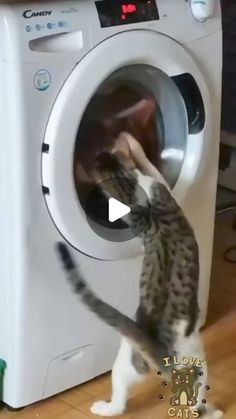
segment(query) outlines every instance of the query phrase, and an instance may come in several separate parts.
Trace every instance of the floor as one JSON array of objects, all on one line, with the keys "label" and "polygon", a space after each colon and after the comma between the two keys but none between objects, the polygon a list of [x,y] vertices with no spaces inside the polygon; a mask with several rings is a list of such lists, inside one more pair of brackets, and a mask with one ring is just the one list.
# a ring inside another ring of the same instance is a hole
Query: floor
[{"label": "floor", "polygon": [[[224,251],[231,245],[236,243],[236,233],[232,229],[232,214],[224,213],[217,216],[211,290],[210,297],[209,315],[206,327],[203,334],[209,361],[210,376],[209,381],[210,389],[207,400],[212,401],[225,412],[225,419],[236,419],[236,413],[236,293],[236,265],[224,261],[223,256]],[[14,418],[21,419],[86,419],[94,417],[89,410],[91,403],[98,399],[108,399],[110,394],[110,376],[108,374],[48,400],[29,407],[18,412],[10,412],[5,409],[0,411],[0,419],[10,419]],[[164,388],[160,378],[152,373],[144,384],[140,385],[133,391],[128,406],[128,413],[123,416],[124,419],[165,419],[169,417],[167,413],[169,408],[169,390]],[[162,395],[164,400],[159,399]]]}]

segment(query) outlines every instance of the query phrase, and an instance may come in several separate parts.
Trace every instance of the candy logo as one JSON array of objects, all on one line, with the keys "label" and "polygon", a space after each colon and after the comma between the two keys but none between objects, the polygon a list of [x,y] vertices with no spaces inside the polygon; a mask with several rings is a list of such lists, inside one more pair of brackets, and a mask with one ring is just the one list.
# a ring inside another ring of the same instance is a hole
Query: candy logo
[{"label": "candy logo", "polygon": [[23,13],[23,17],[26,18],[39,17],[46,16],[50,16],[52,12],[51,10],[41,11],[37,11],[35,12],[30,9],[29,10],[25,10]]}]

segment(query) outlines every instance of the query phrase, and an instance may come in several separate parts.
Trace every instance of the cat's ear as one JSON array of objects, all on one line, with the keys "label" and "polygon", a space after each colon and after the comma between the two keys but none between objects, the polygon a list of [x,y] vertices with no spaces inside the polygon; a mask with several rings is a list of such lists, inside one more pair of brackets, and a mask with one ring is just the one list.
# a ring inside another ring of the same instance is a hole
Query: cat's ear
[{"label": "cat's ear", "polygon": [[134,123],[140,126],[145,127],[148,123],[153,115],[156,109],[156,103],[154,99],[150,98],[144,98],[131,107],[124,111],[119,114],[118,117],[123,118],[127,118]]}]

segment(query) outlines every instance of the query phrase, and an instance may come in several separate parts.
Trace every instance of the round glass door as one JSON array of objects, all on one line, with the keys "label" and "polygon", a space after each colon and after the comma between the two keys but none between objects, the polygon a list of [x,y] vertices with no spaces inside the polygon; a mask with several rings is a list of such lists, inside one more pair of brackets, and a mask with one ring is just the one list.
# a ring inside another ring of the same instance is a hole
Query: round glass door
[{"label": "round glass door", "polygon": [[[104,150],[109,150],[120,131],[128,131],[141,142],[148,157],[157,166],[171,186],[178,201],[184,205],[184,200],[191,190],[201,167],[205,148],[205,136],[208,132],[211,121],[209,96],[207,86],[198,67],[193,59],[181,45],[164,35],[148,30],[134,30],[117,34],[100,43],[84,56],[65,81],[56,99],[50,114],[45,132],[42,159],[42,183],[46,204],[50,215],[59,233],[76,249],[90,256],[105,260],[115,260],[133,257],[141,252],[140,240],[130,239],[125,242],[108,240],[96,233],[89,223],[85,209],[87,196],[92,186],[86,177],[86,170],[92,165],[97,154]],[[104,216],[103,197],[97,196],[91,209],[92,213],[101,220]],[[202,103],[207,112],[205,120]]]},{"label": "round glass door", "polygon": [[[184,161],[187,143],[188,127],[186,108],[179,90],[173,80],[160,70],[149,65],[130,65],[116,71],[100,85],[90,101],[83,115],[76,137],[74,153],[74,174],[75,186],[78,198],[83,208],[90,212],[91,217],[106,224],[105,220],[103,220],[107,205],[106,199],[97,191],[96,199],[90,207],[86,206],[88,197],[94,186],[86,175],[93,167],[96,156],[103,151],[109,151],[121,132],[126,131],[133,135],[142,145],[148,158],[162,173],[172,188],[176,183]],[[113,224],[112,228],[122,228],[122,221]]]}]

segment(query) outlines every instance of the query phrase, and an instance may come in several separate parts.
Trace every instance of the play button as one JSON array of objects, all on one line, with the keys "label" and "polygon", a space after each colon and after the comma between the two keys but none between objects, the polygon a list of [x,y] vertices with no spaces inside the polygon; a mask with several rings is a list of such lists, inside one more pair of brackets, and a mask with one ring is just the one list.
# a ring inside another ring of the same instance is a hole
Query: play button
[{"label": "play button", "polygon": [[[138,185],[136,186],[135,195],[135,202],[131,205],[128,197],[124,194],[121,199],[119,195],[116,192],[116,188],[112,189],[110,178],[93,187],[88,194],[84,207],[87,220],[88,223],[95,233],[107,241],[118,242],[123,242],[131,240],[140,235],[149,220],[149,200],[143,188]],[[134,227],[131,221],[133,215],[137,216],[137,210],[142,218],[142,222],[139,223]],[[121,178],[112,179],[113,184],[118,183]]]},{"label": "play button", "polygon": [[110,198],[109,200],[109,204],[108,217],[110,222],[112,223],[122,218],[131,212],[131,208],[114,198]]}]

